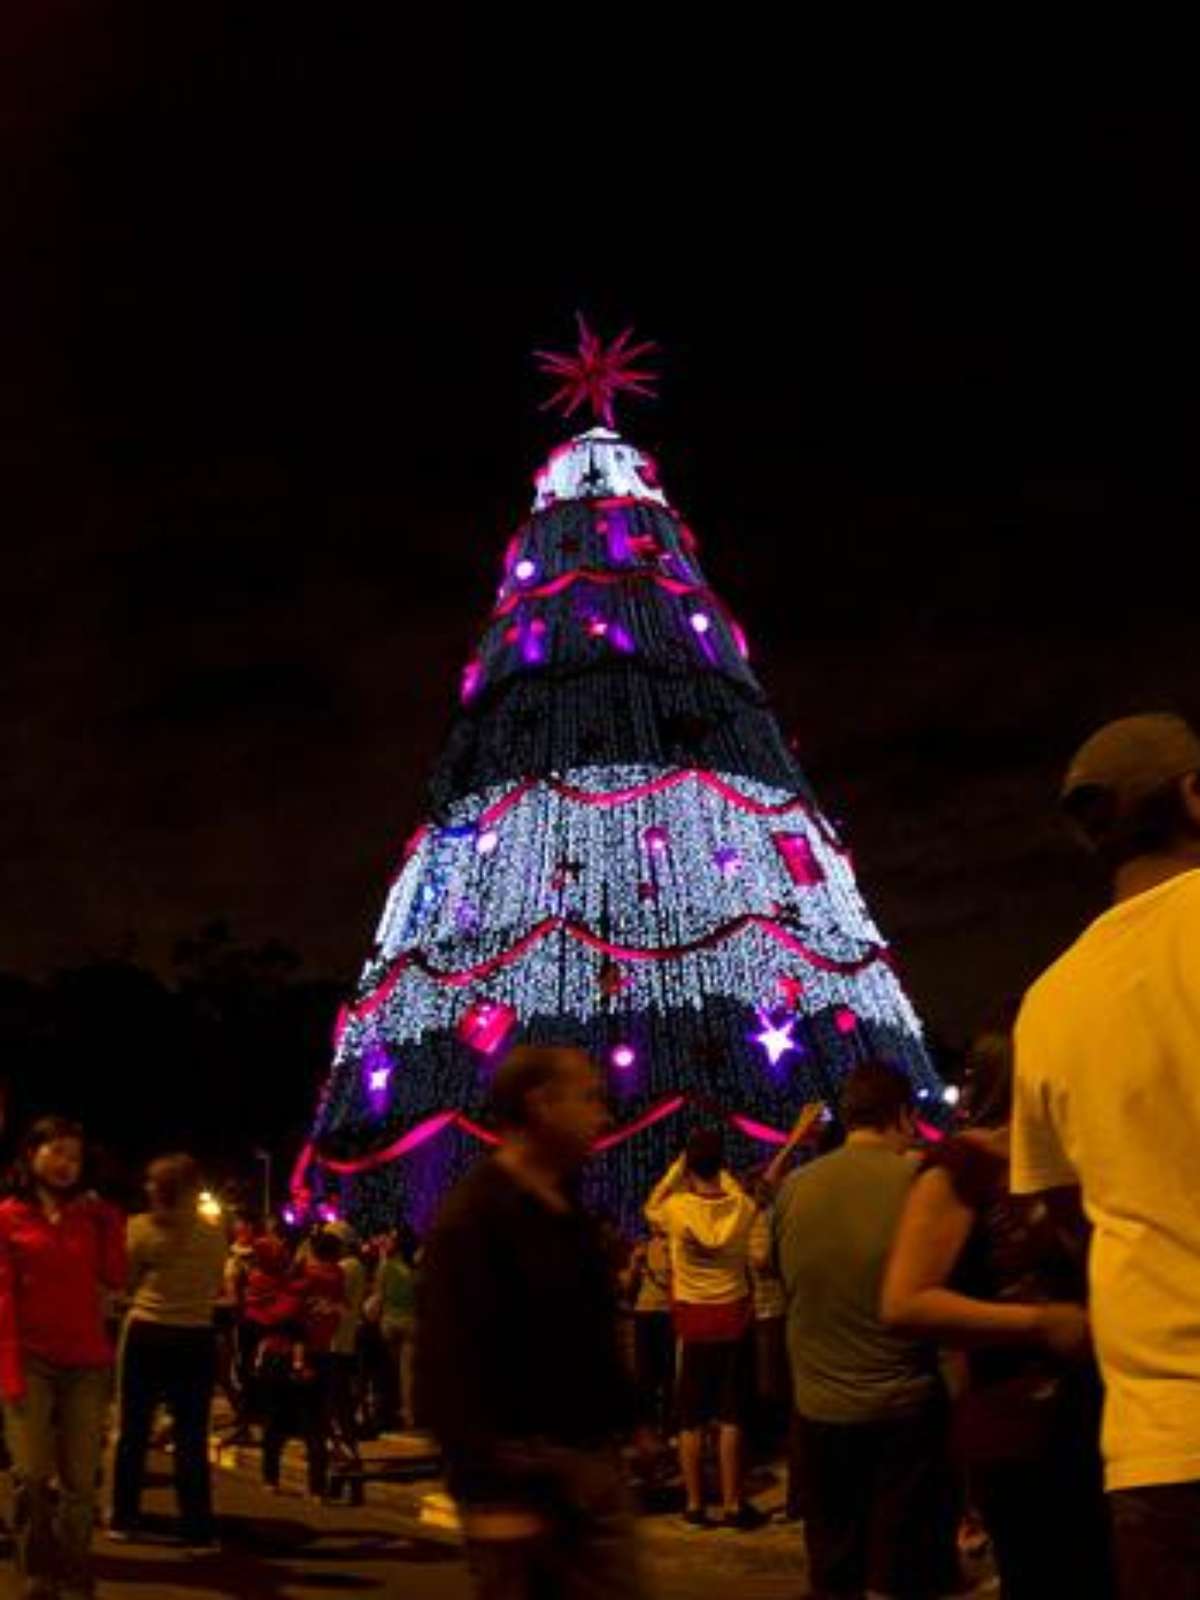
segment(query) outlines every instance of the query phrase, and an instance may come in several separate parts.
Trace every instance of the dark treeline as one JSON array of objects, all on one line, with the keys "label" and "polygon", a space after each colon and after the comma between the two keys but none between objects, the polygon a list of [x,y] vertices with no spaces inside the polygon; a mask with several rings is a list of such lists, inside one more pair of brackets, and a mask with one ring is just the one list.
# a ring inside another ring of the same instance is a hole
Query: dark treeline
[{"label": "dark treeline", "polygon": [[176,944],[168,973],[152,972],[132,955],[92,959],[39,981],[0,972],[0,1156],[9,1157],[17,1132],[33,1116],[56,1110],[80,1119],[102,1149],[107,1186],[128,1190],[146,1156],[169,1148],[184,1147],[204,1161],[209,1182],[257,1191],[255,1150],[264,1147],[276,1156],[275,1196],[282,1197],[284,1163],[295,1151],[329,1062],[331,1031],[343,985],[302,975],[302,957],[276,940],[253,946],[240,944],[224,921],[214,921]]}]

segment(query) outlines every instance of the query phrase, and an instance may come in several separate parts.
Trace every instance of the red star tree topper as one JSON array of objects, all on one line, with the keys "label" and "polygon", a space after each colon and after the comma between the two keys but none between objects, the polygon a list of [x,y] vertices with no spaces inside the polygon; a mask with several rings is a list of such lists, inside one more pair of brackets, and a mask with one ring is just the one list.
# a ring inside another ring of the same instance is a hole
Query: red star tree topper
[{"label": "red star tree topper", "polygon": [[613,405],[617,395],[623,391],[655,399],[656,374],[636,365],[639,359],[657,348],[651,341],[629,346],[633,330],[628,328],[606,347],[602,339],[590,330],[582,313],[577,313],[580,340],[577,352],[569,354],[537,351],[535,356],[543,372],[561,381],[560,386],[541,409],[560,407],[568,419],[585,403],[590,404],[594,417],[611,429],[614,425]]}]

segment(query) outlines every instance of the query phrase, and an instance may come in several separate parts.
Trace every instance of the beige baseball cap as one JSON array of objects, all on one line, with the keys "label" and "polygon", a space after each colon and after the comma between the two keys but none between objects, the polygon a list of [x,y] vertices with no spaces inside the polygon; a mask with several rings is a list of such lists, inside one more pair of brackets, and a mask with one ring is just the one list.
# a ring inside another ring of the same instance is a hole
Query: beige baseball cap
[{"label": "beige baseball cap", "polygon": [[1116,818],[1125,815],[1142,800],[1181,777],[1200,771],[1200,739],[1184,718],[1172,713],[1149,713],[1119,719],[1103,726],[1079,748],[1069,765],[1061,790],[1061,800],[1067,807],[1083,790],[1100,790],[1112,796]]}]

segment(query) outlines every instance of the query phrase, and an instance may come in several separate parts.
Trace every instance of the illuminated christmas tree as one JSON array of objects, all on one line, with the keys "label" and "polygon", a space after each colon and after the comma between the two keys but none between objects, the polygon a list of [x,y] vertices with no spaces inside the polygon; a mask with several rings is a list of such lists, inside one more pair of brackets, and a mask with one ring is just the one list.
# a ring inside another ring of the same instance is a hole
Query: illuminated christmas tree
[{"label": "illuminated christmas tree", "polygon": [[355,997],[339,1017],[333,1065],[293,1185],[297,1202],[382,1221],[402,1210],[420,1227],[449,1183],[492,1137],[479,1121],[492,1071],[510,1045],[526,1039],[582,1043],[605,1071],[617,1125],[590,1163],[592,1195],[629,1219],[695,1119],[725,1118],[735,1159],[747,1166],[769,1154],[806,1100],[832,1099],[847,1068],[868,1055],[900,1062],[927,1100],[941,1095],[915,1017],[860,894],[843,840],[818,805],[749,665],[746,635],[701,572],[695,535],[661,490],[654,462],[614,432],[612,403],[619,390],[647,393],[652,376],[637,364],[650,346],[602,345],[582,322],[578,354],[542,357],[569,416],[587,401],[599,424],[555,450],[537,476],[533,512],[506,547],[496,605],[461,679],[461,711],[431,782],[431,815],[410,838]]}]

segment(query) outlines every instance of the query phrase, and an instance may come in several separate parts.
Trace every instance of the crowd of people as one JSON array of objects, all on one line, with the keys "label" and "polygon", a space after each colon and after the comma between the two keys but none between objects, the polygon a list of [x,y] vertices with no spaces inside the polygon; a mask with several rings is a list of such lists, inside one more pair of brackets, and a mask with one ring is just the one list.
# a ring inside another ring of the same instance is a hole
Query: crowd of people
[{"label": "crowd of people", "polygon": [[326,1222],[293,1239],[278,1221],[242,1219],[231,1234],[201,1214],[199,1166],[186,1154],[159,1157],[146,1172],[147,1209],[127,1220],[90,1188],[84,1130],[60,1117],[40,1120],[24,1140],[0,1212],[0,1399],[15,1478],[17,1561],[32,1600],[77,1600],[93,1592],[89,1557],[106,1427],[116,1416],[106,1533],[116,1540],[139,1537],[145,1464],[161,1409],[168,1417],[182,1540],[200,1550],[216,1539],[208,1449],[214,1390],[229,1397],[233,1439],[260,1443],[264,1483],[278,1491],[286,1441],[304,1441],[309,1495],[325,1496],[332,1463],[355,1464],[361,1439],[391,1428],[427,1427],[438,1443],[481,1600],[644,1596],[629,1486],[679,1481],[681,1527],[698,1541],[715,1529],[750,1535],[766,1520],[747,1493],[748,1469],[783,1457],[787,1488],[779,1519],[802,1525],[817,1600],[927,1600],[960,1592],[963,1531],[985,1528],[1004,1600],[1200,1600],[1200,1212],[1190,1178],[1200,1139],[1200,739],[1178,718],[1154,715],[1111,724],[1081,748],[1064,782],[1065,808],[1113,874],[1114,904],[1012,1009],[971,1043],[957,1126],[936,1141],[920,1136],[909,1078],[886,1060],[862,1060],[844,1079],[837,1107],[807,1106],[768,1167],[734,1174],[719,1126],[699,1126],[645,1199],[642,1237],[630,1241],[580,1203],[578,1176],[609,1120],[600,1072],[578,1048],[521,1045],[493,1075],[491,1112],[501,1141],[452,1191],[423,1245],[404,1226],[364,1242],[346,1222]]},{"label": "crowd of people", "polygon": [[195,1553],[217,1548],[209,1454],[214,1396],[223,1389],[235,1422],[229,1439],[261,1443],[263,1483],[278,1492],[284,1446],[293,1437],[305,1443],[310,1497],[326,1497],[331,1459],[354,1464],[361,1439],[412,1424],[415,1242],[401,1228],[361,1243],[345,1222],[323,1223],[294,1241],[279,1221],[240,1219],[231,1231],[204,1211],[200,1166],[187,1154],[168,1154],[149,1163],[145,1184],[147,1209],[127,1218],[91,1188],[85,1132],[74,1122],[52,1115],[36,1122],[23,1140],[0,1210],[0,1398],[3,1402],[3,1448],[13,1470],[16,1557],[28,1600],[77,1600],[94,1592],[90,1554],[103,1477],[101,1463],[109,1427],[114,1428],[111,1479],[104,1519],[107,1538],[121,1542],[140,1538],[147,1456],[153,1442],[171,1450],[181,1539]]},{"label": "crowd of people", "polygon": [[[863,1061],[846,1077],[836,1119],[802,1160],[803,1125],[770,1171],[740,1183],[725,1167],[719,1130],[698,1129],[646,1202],[647,1235],[626,1268],[638,1386],[625,1384],[610,1238],[576,1201],[576,1177],[607,1120],[598,1070],[577,1049],[521,1046],[493,1080],[500,1149],[459,1184],[427,1242],[418,1317],[418,1394],[444,1452],[481,1599],[645,1595],[615,1441],[624,1433],[650,1456],[656,1429],[675,1432],[689,1530],[752,1530],[760,1519],[744,1495],[745,1450],[768,1417],[789,1417],[787,1515],[803,1519],[813,1592],[821,1600],[923,1600],[962,1591],[955,1530],[986,1527],[1004,1599],[1200,1600],[1200,1218],[1192,1172],[1200,1146],[1200,738],[1175,715],[1143,715],[1107,725],[1076,753],[1061,789],[1064,811],[1111,876],[1113,904],[1033,986],[1018,1013],[983,1031],[970,1052],[961,1126],[937,1141],[919,1142],[910,1082],[887,1061]],[[715,1443],[717,1519],[706,1509],[705,1438]]]}]

